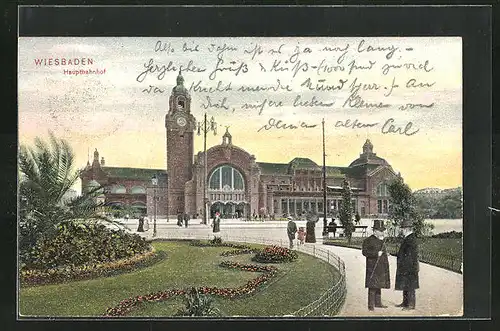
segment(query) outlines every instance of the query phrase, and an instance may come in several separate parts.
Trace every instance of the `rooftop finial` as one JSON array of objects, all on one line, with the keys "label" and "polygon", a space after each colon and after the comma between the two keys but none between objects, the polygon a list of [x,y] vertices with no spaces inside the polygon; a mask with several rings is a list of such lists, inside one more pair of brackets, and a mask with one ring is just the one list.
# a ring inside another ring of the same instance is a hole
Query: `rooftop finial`
[{"label": "rooftop finial", "polygon": [[179,73],[177,77],[177,84],[178,86],[182,86],[184,82],[184,78],[182,76],[181,72],[181,68],[179,68]]},{"label": "rooftop finial", "polygon": [[223,136],[223,143],[224,145],[228,144],[232,144],[232,137],[228,130],[230,126],[224,126],[226,127],[226,131],[224,135]]},{"label": "rooftop finial", "polygon": [[369,139],[366,139],[366,141],[363,146],[363,154],[372,154],[373,152],[373,145]]}]

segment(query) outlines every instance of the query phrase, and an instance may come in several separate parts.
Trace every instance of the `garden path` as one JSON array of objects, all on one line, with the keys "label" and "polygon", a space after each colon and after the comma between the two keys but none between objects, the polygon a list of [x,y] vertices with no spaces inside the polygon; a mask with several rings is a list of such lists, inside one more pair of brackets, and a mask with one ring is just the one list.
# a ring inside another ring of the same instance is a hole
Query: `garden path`
[{"label": "garden path", "polygon": [[316,244],[337,254],[345,262],[347,285],[347,297],[343,308],[338,316],[352,317],[389,316],[462,316],[463,307],[463,275],[423,263],[420,263],[419,279],[420,283],[420,289],[416,290],[416,309],[412,311],[405,311],[394,306],[402,302],[402,291],[394,291],[394,286],[396,270],[396,257],[392,256],[389,257],[391,284],[391,289],[382,290],[382,301],[388,308],[376,308],[374,312],[367,309],[367,290],[364,286],[365,276],[365,257],[361,255],[360,250],[356,249]]},{"label": "garden path", "polygon": [[[308,245],[314,245],[329,250],[339,256],[345,263],[347,282],[347,296],[345,304],[339,315],[347,317],[370,317],[374,316],[383,317],[398,316],[402,317],[429,316],[461,316],[463,309],[463,278],[460,274],[420,262],[420,287],[417,291],[417,308],[408,312],[394,306],[402,301],[402,292],[393,290],[394,286],[396,267],[396,258],[392,256],[389,257],[391,284],[392,289],[382,290],[382,301],[388,308],[369,311],[367,307],[367,290],[364,286],[365,268],[365,259],[361,254],[361,250],[334,246],[322,245],[321,229],[316,229],[317,243]],[[287,242],[286,223],[280,226],[273,224],[266,227],[264,222],[258,226],[250,225],[246,222],[236,223],[228,224],[221,224],[221,235],[223,239],[234,237],[244,237],[265,240],[282,240],[283,244]],[[193,220],[187,228],[178,228],[174,222],[159,224],[157,238],[189,238],[206,239],[213,236],[211,227],[199,224],[199,221]],[[152,234],[152,224],[150,224],[150,231],[142,234],[150,238]],[[297,222],[297,226],[303,226],[301,222]]]}]

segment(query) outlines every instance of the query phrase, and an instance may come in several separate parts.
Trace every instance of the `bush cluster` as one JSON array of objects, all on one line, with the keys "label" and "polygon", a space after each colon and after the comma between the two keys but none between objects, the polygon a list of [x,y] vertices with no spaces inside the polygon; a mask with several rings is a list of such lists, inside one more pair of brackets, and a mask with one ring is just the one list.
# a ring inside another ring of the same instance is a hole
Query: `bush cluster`
[{"label": "bush cluster", "polygon": [[253,258],[254,261],[264,263],[273,263],[290,262],[295,261],[298,257],[298,253],[287,248],[276,246],[272,246],[267,246],[263,249],[258,252]]},{"label": "bush cluster", "polygon": [[58,226],[57,231],[53,237],[39,240],[31,250],[26,254],[22,256],[21,265],[21,270],[31,269],[42,270],[46,270],[63,267],[78,266],[105,263],[134,256],[135,255],[145,253],[151,249],[150,243],[140,236],[136,234],[131,234],[127,233],[123,230],[118,230],[110,229],[103,224],[89,223],[63,222]]},{"label": "bush cluster", "polygon": [[121,273],[134,270],[138,268],[150,266],[163,258],[165,254],[162,252],[157,253],[153,250],[128,258],[100,264],[89,264],[78,266],[68,266],[45,270],[39,270],[35,269],[27,270],[22,270],[20,274],[20,281],[22,285],[30,286],[51,284],[95,278],[100,277],[114,276]]},{"label": "bush cluster", "polygon": [[432,235],[432,238],[451,239],[461,239],[462,237],[462,232],[450,231],[452,232],[447,232],[441,233],[434,235]]},{"label": "bush cluster", "polygon": [[213,239],[209,240],[209,243],[213,245],[221,245],[222,243],[222,238],[220,237],[214,237]]}]

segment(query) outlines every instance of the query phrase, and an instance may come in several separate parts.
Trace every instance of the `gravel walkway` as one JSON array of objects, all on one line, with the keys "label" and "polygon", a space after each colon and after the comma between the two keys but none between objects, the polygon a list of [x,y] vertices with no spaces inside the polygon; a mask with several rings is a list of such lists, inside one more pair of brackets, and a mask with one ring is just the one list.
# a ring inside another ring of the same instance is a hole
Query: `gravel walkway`
[{"label": "gravel walkway", "polygon": [[[463,275],[437,267],[426,264],[420,262],[420,289],[416,291],[417,301],[417,306],[415,310],[405,311],[394,306],[402,301],[402,292],[394,290],[396,267],[396,258],[392,256],[389,257],[391,284],[392,289],[382,290],[382,302],[389,307],[384,309],[379,308],[374,311],[369,311],[367,307],[367,290],[364,286],[365,268],[365,258],[361,255],[361,250],[334,246],[322,245],[321,226],[316,230],[317,243],[308,245],[316,245],[331,251],[340,257],[345,263],[347,283],[347,296],[345,304],[339,315],[347,317],[398,316],[461,316],[463,309]],[[221,231],[218,235],[223,237],[243,237],[273,240],[283,240],[283,244],[287,242],[286,225],[264,224],[255,225],[242,222],[234,224],[221,224]],[[158,238],[207,238],[214,237],[210,226],[200,225],[200,221],[192,220],[188,228],[179,228],[173,222],[157,224]],[[151,221],[149,232],[142,234],[150,238],[152,234],[152,227]],[[305,226],[305,222],[298,221],[296,226]]]}]

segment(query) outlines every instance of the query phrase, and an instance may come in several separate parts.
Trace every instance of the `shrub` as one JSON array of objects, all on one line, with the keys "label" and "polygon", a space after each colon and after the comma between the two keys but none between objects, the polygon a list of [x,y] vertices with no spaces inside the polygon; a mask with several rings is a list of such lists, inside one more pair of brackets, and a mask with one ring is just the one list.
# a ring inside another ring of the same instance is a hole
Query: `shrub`
[{"label": "shrub", "polygon": [[452,232],[447,232],[441,233],[434,235],[432,235],[432,238],[436,238],[451,239],[461,239],[462,237],[462,232],[450,231]]},{"label": "shrub", "polygon": [[209,243],[213,245],[221,245],[222,243],[222,238],[220,237],[214,237],[213,239],[209,240]]},{"label": "shrub", "polygon": [[22,270],[20,274],[20,281],[22,285],[31,286],[53,284],[99,277],[113,276],[140,268],[150,266],[164,258],[166,254],[161,251],[157,253],[154,249],[145,253],[128,258],[106,263],[75,266],[61,267],[53,269],[41,270],[34,269],[28,270]]},{"label": "shrub", "polygon": [[287,248],[276,246],[268,246],[261,250],[254,256],[253,260],[257,262],[267,263],[271,263],[292,262],[298,258],[298,253]]},{"label": "shrub", "polygon": [[194,287],[185,295],[184,300],[185,307],[183,309],[179,309],[175,315],[176,316],[220,316],[221,314],[218,308],[213,306],[214,301],[213,297],[199,293],[197,289]]},{"label": "shrub", "polygon": [[136,234],[131,234],[127,233],[123,230],[116,230],[110,229],[103,224],[93,223],[77,223],[68,221],[60,224],[55,235],[51,240],[47,239],[39,240],[33,248],[26,254],[21,257],[21,269],[32,269],[45,270],[62,267],[104,263],[126,258],[131,257],[137,254],[141,254],[151,249],[151,245],[143,238]]}]

